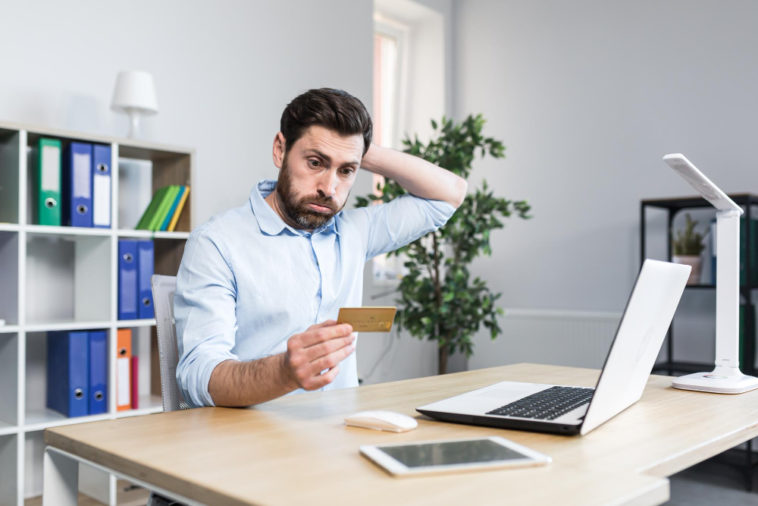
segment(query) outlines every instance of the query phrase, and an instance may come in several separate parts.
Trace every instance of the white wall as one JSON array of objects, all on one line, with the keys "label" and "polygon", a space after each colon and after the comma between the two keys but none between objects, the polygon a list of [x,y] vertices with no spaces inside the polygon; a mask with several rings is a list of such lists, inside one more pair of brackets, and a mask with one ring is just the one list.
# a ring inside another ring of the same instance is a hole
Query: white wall
[{"label": "white wall", "polygon": [[504,293],[502,302],[505,306],[605,310],[621,308],[639,264],[638,251],[639,199],[684,195],[694,192],[659,160],[666,152],[683,152],[727,192],[757,191],[756,155],[753,149],[758,108],[757,4],[749,0],[720,2],[687,0],[616,2],[597,0],[560,1],[468,0],[458,5],[456,116],[482,111],[489,120],[487,133],[505,140],[507,160],[480,164],[479,177],[486,177],[501,196],[527,199],[533,206],[533,220],[510,222],[505,231],[495,234],[493,259],[479,266]]},{"label": "white wall", "polygon": [[456,38],[455,33],[456,28],[455,9],[457,0],[414,0],[419,4],[428,8],[435,12],[441,17],[443,45],[442,50],[442,54],[444,71],[444,108],[445,114],[449,116],[454,113],[454,102],[455,92],[453,84],[455,80],[454,75],[456,70],[455,59],[455,42]]},{"label": "white wall", "polygon": [[[660,160],[663,153],[682,152],[728,192],[758,192],[755,146],[755,119],[758,115],[757,3],[749,0],[645,0],[621,2],[598,0],[468,0],[455,3],[455,117],[482,111],[489,121],[485,133],[504,140],[507,147],[505,161],[479,163],[473,178],[485,177],[500,196],[527,200],[534,206],[531,221],[510,221],[504,231],[493,234],[493,257],[476,263],[476,273],[487,276],[494,290],[503,292],[502,305],[506,307],[606,311],[621,311],[639,266],[639,203],[640,199],[690,195],[694,192]],[[703,306],[702,296],[693,304]]]},{"label": "white wall", "polygon": [[145,138],[158,142],[193,147],[197,150],[197,172],[193,178],[193,218],[198,225],[217,212],[244,202],[256,181],[278,174],[271,161],[271,145],[278,128],[281,111],[295,95],[312,87],[329,86],[350,90],[370,107],[372,75],[372,0],[300,0],[274,1],[226,0],[175,0],[119,2],[34,0],[6,2],[0,17],[0,46],[4,47],[0,84],[0,119],[121,136],[128,130],[126,118],[110,110],[110,99],[118,70],[143,69],[155,75],[160,112],[144,121]]}]

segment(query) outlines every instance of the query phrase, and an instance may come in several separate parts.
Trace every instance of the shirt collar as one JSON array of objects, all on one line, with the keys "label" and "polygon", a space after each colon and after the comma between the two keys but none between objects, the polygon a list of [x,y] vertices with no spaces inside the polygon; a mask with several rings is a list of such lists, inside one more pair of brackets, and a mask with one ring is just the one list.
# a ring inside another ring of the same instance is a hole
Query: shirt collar
[{"label": "shirt collar", "polygon": [[[277,181],[273,180],[261,180],[252,191],[249,198],[252,209],[262,232],[268,235],[278,235],[287,229],[294,234],[299,235],[308,235],[306,231],[294,228],[285,223],[269,204],[264,200],[276,187]],[[334,233],[339,235],[337,229],[334,216],[328,222],[313,231],[313,234],[322,233]],[[336,215],[337,217],[342,211]]]}]

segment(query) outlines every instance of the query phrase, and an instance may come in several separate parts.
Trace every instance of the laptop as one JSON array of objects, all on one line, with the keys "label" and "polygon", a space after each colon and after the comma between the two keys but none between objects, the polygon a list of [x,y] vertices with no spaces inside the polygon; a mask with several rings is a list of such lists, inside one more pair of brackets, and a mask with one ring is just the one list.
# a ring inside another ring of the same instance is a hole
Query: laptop
[{"label": "laptop", "polygon": [[505,381],[416,408],[418,412],[442,421],[569,435],[586,434],[639,400],[649,377],[685,287],[691,268],[685,265],[646,259],[639,273],[595,388],[515,382]]}]

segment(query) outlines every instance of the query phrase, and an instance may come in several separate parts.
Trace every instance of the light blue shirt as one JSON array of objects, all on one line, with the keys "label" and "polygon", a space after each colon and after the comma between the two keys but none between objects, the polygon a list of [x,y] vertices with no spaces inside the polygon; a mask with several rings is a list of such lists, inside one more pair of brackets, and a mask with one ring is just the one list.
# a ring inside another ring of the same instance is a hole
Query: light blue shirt
[{"label": "light blue shirt", "polygon": [[[252,191],[248,203],[220,214],[193,231],[187,243],[177,277],[177,287],[174,303],[179,355],[177,381],[186,401],[195,406],[214,405],[207,388],[212,371],[219,363],[228,359],[247,361],[285,352],[287,340],[294,334],[302,332],[313,324],[336,318],[340,307],[361,306],[364,264],[369,258],[398,248],[443,225],[456,209],[446,202],[422,199],[407,194],[389,203],[342,211],[313,233],[289,227],[263,199],[276,188],[276,181],[262,181]],[[325,389],[358,386],[355,353],[341,362],[339,374]]]}]

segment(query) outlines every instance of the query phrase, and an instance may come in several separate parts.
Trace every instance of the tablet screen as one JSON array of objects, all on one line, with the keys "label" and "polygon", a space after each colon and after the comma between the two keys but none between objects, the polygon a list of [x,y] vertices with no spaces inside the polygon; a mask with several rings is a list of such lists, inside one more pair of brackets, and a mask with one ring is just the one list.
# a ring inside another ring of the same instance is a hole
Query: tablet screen
[{"label": "tablet screen", "polygon": [[409,468],[466,464],[531,458],[526,455],[488,439],[477,439],[475,440],[435,442],[394,446],[381,446],[377,448],[389,455]]}]

